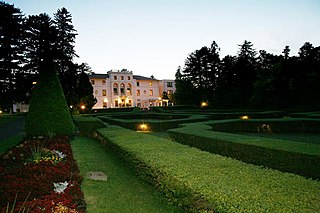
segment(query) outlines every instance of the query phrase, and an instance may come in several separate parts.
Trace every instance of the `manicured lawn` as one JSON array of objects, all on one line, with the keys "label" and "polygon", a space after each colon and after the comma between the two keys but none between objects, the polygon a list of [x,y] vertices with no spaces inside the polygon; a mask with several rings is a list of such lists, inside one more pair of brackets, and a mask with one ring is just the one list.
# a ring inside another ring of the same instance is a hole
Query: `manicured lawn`
[{"label": "manicured lawn", "polygon": [[[104,145],[97,141],[92,139],[81,137],[76,137],[72,142],[72,147],[75,159],[76,159],[81,173],[84,178],[82,185],[82,189],[84,193],[87,204],[87,212],[99,213],[100,212],[137,212],[141,213],[160,212],[182,212],[180,208],[170,206],[163,196],[156,191],[153,187],[148,184],[143,182],[129,169],[127,165],[123,162],[109,149]],[[108,181],[98,181],[89,179],[87,173],[97,171],[104,172],[108,177]]]}]

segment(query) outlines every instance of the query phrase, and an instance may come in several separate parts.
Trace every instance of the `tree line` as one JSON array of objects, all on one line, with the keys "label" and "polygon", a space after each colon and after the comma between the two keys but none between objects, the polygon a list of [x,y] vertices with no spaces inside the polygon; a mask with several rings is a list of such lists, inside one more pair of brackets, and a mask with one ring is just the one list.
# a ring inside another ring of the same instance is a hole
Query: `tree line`
[{"label": "tree line", "polygon": [[68,105],[73,107],[76,111],[81,105],[85,105],[88,109],[92,107],[96,101],[93,95],[93,89],[87,75],[92,69],[85,63],[79,64],[72,62],[77,55],[74,48],[77,32],[73,27],[71,13],[65,8],[58,9],[52,19],[48,14],[42,13],[38,15],[33,15],[25,16],[19,8],[4,2],[0,2],[0,99],[0,109],[4,110],[11,111],[13,103],[20,102],[28,104],[39,75],[39,67],[42,62],[49,59],[54,62]]},{"label": "tree line", "polygon": [[320,47],[315,47],[309,42],[304,43],[300,49],[297,56],[289,56],[290,52],[290,47],[286,46],[283,50],[282,54],[278,55],[269,53],[264,50],[256,51],[250,41],[245,40],[243,44],[239,45],[239,49],[236,56],[228,55],[222,58],[220,56],[220,49],[214,40],[210,47],[205,46],[189,54],[185,61],[184,68],[179,67],[176,73],[176,92],[173,98],[177,104],[197,105],[204,101],[208,102],[210,107],[219,108],[248,108],[271,109],[306,108],[313,109],[320,108]]}]

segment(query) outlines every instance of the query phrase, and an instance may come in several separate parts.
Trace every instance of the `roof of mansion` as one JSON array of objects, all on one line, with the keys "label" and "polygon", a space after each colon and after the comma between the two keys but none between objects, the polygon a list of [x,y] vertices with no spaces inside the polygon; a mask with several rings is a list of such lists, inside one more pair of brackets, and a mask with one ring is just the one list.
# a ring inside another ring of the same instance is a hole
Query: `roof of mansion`
[{"label": "roof of mansion", "polygon": [[[101,79],[105,79],[110,77],[109,74],[100,74],[92,73],[87,76],[91,79],[92,78]],[[137,80],[153,80],[158,81],[158,80],[153,78],[141,76],[139,75],[133,75],[133,78]]]}]

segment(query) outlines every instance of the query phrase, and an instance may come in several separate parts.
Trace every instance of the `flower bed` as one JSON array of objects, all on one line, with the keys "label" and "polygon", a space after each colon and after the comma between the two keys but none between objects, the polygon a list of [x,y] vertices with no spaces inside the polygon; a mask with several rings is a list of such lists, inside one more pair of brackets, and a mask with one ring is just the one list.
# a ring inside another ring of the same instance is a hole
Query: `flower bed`
[{"label": "flower bed", "polygon": [[51,139],[36,139],[24,141],[19,145],[0,156],[1,161],[0,166],[0,212],[5,212],[14,208],[14,212],[24,209],[28,212],[85,212],[85,202],[80,187],[82,179],[80,175],[78,167],[73,159],[72,152],[68,137],[58,137]]}]

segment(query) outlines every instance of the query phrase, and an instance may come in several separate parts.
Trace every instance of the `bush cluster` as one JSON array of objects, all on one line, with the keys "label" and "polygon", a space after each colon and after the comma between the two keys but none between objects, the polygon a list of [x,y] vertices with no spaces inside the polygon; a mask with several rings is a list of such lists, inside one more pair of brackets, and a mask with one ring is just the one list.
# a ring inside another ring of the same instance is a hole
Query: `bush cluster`
[{"label": "bush cluster", "polygon": [[138,174],[143,178],[151,182],[161,191],[166,195],[170,202],[174,203],[182,207],[187,211],[202,212],[318,212],[320,209],[320,199],[319,195],[320,183],[300,176],[260,167],[206,152],[164,139],[115,126],[110,127],[97,130],[100,139],[113,148],[119,153],[128,164],[133,166]]},{"label": "bush cluster", "polygon": [[87,136],[91,136],[92,132],[97,129],[100,128],[102,128],[106,126],[102,121],[94,117],[88,116],[73,116],[74,120],[75,123],[78,128],[79,132],[83,135]]},{"label": "bush cluster", "polygon": [[[27,140],[0,156],[1,161],[0,166],[0,212],[4,212],[8,205],[10,210],[17,212],[21,209],[31,212],[60,212],[55,210],[61,208],[72,210],[75,212],[85,212],[85,204],[83,194],[80,189],[80,185],[83,178],[80,176],[79,169],[74,160],[72,154],[71,146],[67,137],[61,137],[50,139],[39,139]],[[58,183],[64,182],[68,185],[63,192],[59,192],[55,191],[54,183]]]}]

